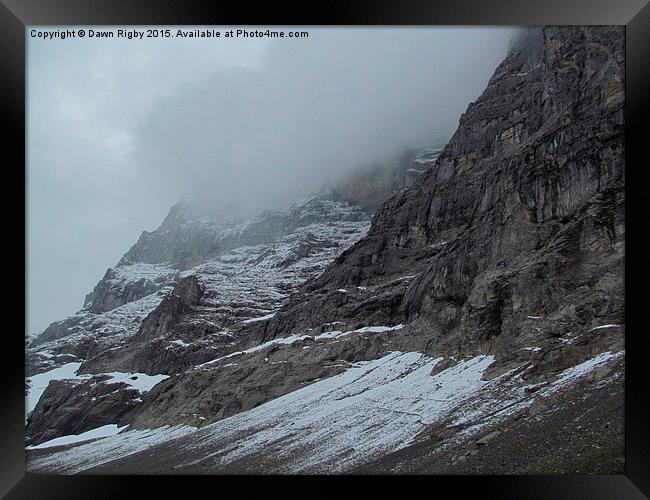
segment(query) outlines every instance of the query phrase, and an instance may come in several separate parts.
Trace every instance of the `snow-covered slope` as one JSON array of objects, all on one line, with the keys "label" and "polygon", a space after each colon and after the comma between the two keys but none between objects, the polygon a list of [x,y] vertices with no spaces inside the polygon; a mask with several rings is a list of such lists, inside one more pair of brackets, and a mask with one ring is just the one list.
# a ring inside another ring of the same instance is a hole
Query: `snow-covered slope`
[{"label": "snow-covered slope", "polygon": [[[622,353],[604,353],[560,373],[547,385],[535,388],[525,381],[526,365],[520,366],[490,380],[484,380],[485,371],[494,361],[494,357],[481,355],[459,361],[438,370],[444,359],[432,358],[416,352],[392,352],[378,359],[354,364],[339,375],[317,382],[258,407],[197,430],[189,427],[163,427],[146,431],[130,431],[33,460],[29,470],[70,473],[104,471],[170,473],[266,472],[285,473],[328,473],[349,471],[417,442],[428,429],[437,428],[449,435],[441,447],[449,448],[480,435],[495,436],[494,428],[553,398],[561,400],[571,391],[593,379],[598,370],[614,370],[622,358]],[[597,383],[610,383],[612,378]]]},{"label": "snow-covered slope", "polygon": [[[178,262],[134,262],[134,250],[130,250],[114,269],[110,269],[86,301],[84,308],[72,317],[52,325],[28,346],[27,415],[35,409],[39,425],[30,420],[26,433],[38,442],[66,433],[76,433],[88,430],[88,422],[62,424],[61,417],[46,414],[37,405],[50,380],[64,381],[69,390],[92,392],[97,377],[107,378],[117,392],[129,391],[128,377],[139,372],[149,376],[174,373],[212,359],[249,339],[237,335],[240,329],[271,316],[298,286],[322,272],[332,260],[366,233],[370,222],[369,213],[323,194],[297,202],[285,211],[268,212],[236,226],[229,222],[223,227],[202,217],[197,221],[190,221],[175,207],[158,232],[148,233],[149,250],[156,245],[167,245],[169,233],[191,231],[196,240],[200,231],[202,240],[209,240],[216,253],[194,258],[198,264],[188,269],[178,269]],[[164,298],[173,295],[176,284],[189,276],[197,278],[203,295],[179,321],[152,340],[141,342],[137,335],[145,318],[159,308]],[[79,395],[77,405],[87,406],[96,395],[85,398]],[[138,394],[129,399],[130,414],[140,401]],[[69,413],[66,405],[58,403],[54,412]],[[148,257],[140,244],[139,250],[144,259]],[[125,405],[121,398],[114,405]],[[123,373],[121,384],[118,376]]]}]

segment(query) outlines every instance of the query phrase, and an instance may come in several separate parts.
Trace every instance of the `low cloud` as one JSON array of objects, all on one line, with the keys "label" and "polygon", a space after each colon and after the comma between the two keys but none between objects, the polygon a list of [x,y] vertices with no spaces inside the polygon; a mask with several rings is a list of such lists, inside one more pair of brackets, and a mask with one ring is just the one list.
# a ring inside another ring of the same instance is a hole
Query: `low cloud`
[{"label": "low cloud", "polygon": [[84,296],[109,266],[113,265],[144,230],[152,230],[160,223],[170,205],[181,199],[235,206],[245,214],[284,204],[335,180],[352,169],[391,157],[405,146],[420,146],[450,135],[457,126],[459,114],[480,94],[497,64],[503,59],[512,30],[497,28],[465,28],[309,29],[309,39],[183,39],[126,40],[110,39],[28,40],[28,165],[29,327],[32,332],[78,309]]}]

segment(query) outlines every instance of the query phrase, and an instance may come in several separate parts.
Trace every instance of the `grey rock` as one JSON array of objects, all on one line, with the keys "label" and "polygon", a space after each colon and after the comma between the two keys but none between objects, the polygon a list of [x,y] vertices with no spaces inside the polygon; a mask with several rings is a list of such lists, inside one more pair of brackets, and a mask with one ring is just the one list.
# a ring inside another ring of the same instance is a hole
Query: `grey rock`
[{"label": "grey rock", "polygon": [[171,294],[164,298],[160,305],[145,318],[138,332],[135,337],[135,340],[145,340],[160,336],[168,332],[180,321],[184,314],[190,313],[203,295],[205,288],[200,285],[196,276],[189,276],[182,279],[174,288]]},{"label": "grey rock", "polygon": [[[549,27],[522,32],[496,70],[482,95],[461,115],[458,128],[443,150],[419,153],[402,162],[413,167],[426,166],[424,173],[391,185],[392,173],[366,193],[357,178],[328,194],[329,199],[354,201],[365,209],[344,211],[345,219],[362,221],[382,196],[399,189],[376,209],[368,234],[341,253],[320,275],[309,268],[276,283],[277,299],[251,293],[234,300],[200,284],[215,275],[185,277],[142,322],[135,335],[108,349],[89,348],[82,374],[114,370],[169,374],[127,416],[117,415],[121,402],[111,412],[140,429],[175,423],[201,426],[245,411],[318,380],[341,373],[356,362],[376,359],[390,351],[417,351],[446,358],[434,373],[470,356],[489,353],[497,358],[484,377],[522,380],[530,387],[541,389],[561,371],[605,351],[624,349],[624,84],[624,35],[621,27]],[[326,220],[330,204],[320,197],[286,212],[269,212],[242,229],[222,231],[191,217],[187,206],[175,206],[159,230],[144,234],[118,265],[167,263],[181,269],[192,268],[237,247],[263,245],[256,255],[230,255],[238,269],[266,262],[265,272],[292,272],[307,260],[331,247],[334,238],[300,233],[287,252],[276,256],[274,243],[298,228]],[[64,417],[77,407],[73,387],[53,384],[43,395],[61,415],[48,425],[43,407],[32,416],[30,435],[39,440],[70,428]],[[468,442],[450,458],[452,470],[476,461],[509,433]],[[334,339],[315,339],[320,332],[405,323],[402,329],[371,335],[357,334]],[[427,432],[438,443],[463,431],[445,421]],[[538,401],[517,419],[544,412],[558,401]],[[61,338],[78,324],[54,326],[45,338]],[[589,384],[609,379],[611,372],[603,367],[592,374]],[[276,311],[272,318],[261,320],[250,311]],[[298,341],[277,342],[291,335],[300,336]],[[106,308],[116,299],[106,293]],[[532,398],[539,390],[524,390]]]},{"label": "grey rock", "polygon": [[[255,333],[261,342],[336,320],[349,324],[393,324],[424,319],[456,343],[498,342],[498,338],[530,337],[540,340],[557,328],[558,334],[604,322],[624,323],[623,280],[624,233],[623,32],[617,27],[548,27],[536,35],[523,37],[496,71],[483,94],[461,116],[459,127],[434,164],[418,184],[391,197],[377,210],[368,236],[343,253],[320,277],[309,282],[267,323],[256,325]],[[543,316],[531,333],[527,316]],[[349,291],[344,296],[335,292],[343,287]]]},{"label": "grey rock", "polygon": [[116,271],[110,267],[91,293],[87,295],[83,305],[92,313],[100,313],[108,311],[125,304],[139,299],[157,291],[162,287],[162,283],[158,282],[153,282],[143,278],[133,283],[128,283],[126,286],[120,283],[115,283]]},{"label": "grey rock", "polygon": [[28,419],[26,431],[26,444],[31,445],[38,444],[61,436],[78,434],[108,424],[125,425],[129,423],[129,416],[140,403],[139,392],[121,383],[111,383],[99,384],[102,376],[81,382],[65,380],[51,382]]}]

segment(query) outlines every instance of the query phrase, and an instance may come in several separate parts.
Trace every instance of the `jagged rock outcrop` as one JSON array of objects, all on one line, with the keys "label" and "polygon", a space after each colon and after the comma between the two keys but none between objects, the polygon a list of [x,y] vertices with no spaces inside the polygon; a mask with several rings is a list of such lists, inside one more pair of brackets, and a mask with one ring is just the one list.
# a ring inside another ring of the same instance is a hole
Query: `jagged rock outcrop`
[{"label": "jagged rock outcrop", "polygon": [[139,279],[125,280],[120,268],[118,269],[109,268],[90,294],[86,296],[84,303],[89,312],[99,314],[112,310],[123,305],[140,299],[161,289],[164,285],[168,283],[173,272],[171,272],[167,275],[162,274],[156,276],[152,279],[147,277],[140,277]]},{"label": "jagged rock outcrop", "polygon": [[128,251],[118,263],[118,267],[135,263],[142,263],[155,264],[168,263],[181,270],[189,269],[211,257],[217,255],[219,251],[219,238],[222,230],[226,235],[229,230],[237,230],[237,221],[226,222],[221,224],[216,223],[211,217],[206,220],[196,216],[191,207],[186,203],[179,202],[171,208],[167,216],[159,228],[153,232],[143,231],[139,239]]},{"label": "jagged rock outcrop", "polygon": [[90,382],[78,383],[64,380],[58,381],[54,380],[50,384],[47,391],[38,403],[28,421],[29,433],[27,441],[27,445],[38,444],[63,435],[74,435],[108,424],[119,424],[126,425],[129,421],[128,417],[141,401],[137,391],[129,390],[123,390],[123,384],[94,384]]},{"label": "jagged rock outcrop", "polygon": [[186,314],[190,313],[195,305],[199,302],[205,291],[204,287],[200,285],[196,276],[188,276],[180,281],[174,288],[171,294],[164,298],[160,304],[145,318],[134,340],[146,340],[163,335],[171,331],[181,319]]},{"label": "jagged rock outcrop", "polygon": [[[237,218],[228,218],[214,214],[214,208],[207,209],[207,215],[198,208],[186,203],[179,203],[174,205],[160,227],[154,232],[143,232],[139,240],[122,258],[117,268],[135,263],[166,264],[178,269],[187,270],[242,246],[269,245],[281,238],[295,232],[299,229],[327,218],[327,212],[332,203],[348,202],[334,191],[304,200],[285,210],[268,210],[252,220],[241,220]],[[370,217],[364,207],[351,203],[357,209],[344,214],[347,221],[361,222]]]},{"label": "jagged rock outcrop", "polygon": [[83,319],[81,316],[76,315],[60,321],[53,322],[39,335],[32,339],[30,345],[32,348],[44,343],[59,339],[74,333],[79,330],[79,326]]}]

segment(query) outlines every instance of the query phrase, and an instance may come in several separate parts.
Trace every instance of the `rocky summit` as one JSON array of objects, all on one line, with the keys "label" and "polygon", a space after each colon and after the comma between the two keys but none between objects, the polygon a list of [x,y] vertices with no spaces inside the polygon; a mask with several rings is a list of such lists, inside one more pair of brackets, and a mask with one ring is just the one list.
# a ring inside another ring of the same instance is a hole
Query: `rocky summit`
[{"label": "rocky summit", "polygon": [[27,346],[27,462],[29,471],[67,473],[619,473],[623,472],[624,292],[624,32],[622,27],[550,27],[522,31],[476,101],[461,115],[457,130],[440,151],[435,144],[406,156],[368,183],[368,171],[283,210],[266,212],[250,220],[229,220],[183,203],[174,206],[158,230],[143,235],[87,297],[81,312],[51,325]]}]

